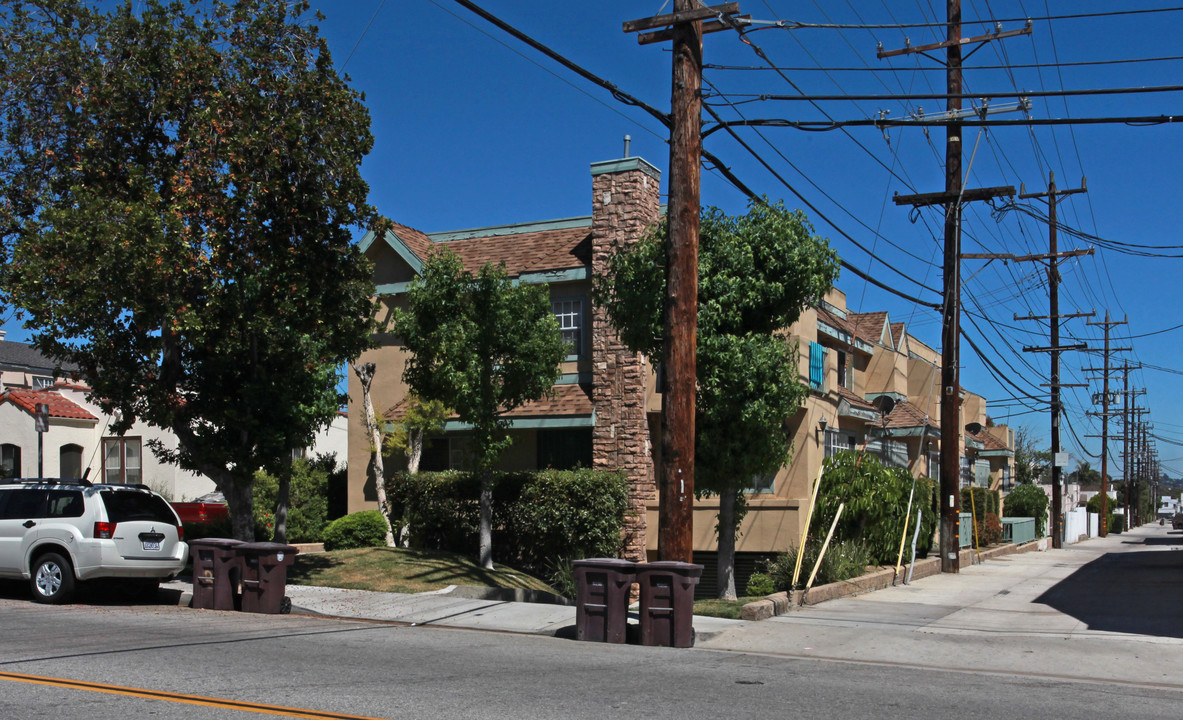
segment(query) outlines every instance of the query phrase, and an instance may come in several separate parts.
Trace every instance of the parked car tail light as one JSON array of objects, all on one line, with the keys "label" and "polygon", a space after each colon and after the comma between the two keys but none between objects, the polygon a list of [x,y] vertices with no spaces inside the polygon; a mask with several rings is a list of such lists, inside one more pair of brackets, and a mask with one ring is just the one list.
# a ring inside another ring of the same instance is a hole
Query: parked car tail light
[{"label": "parked car tail light", "polygon": [[178,540],[183,541],[184,539],[184,528],[182,523],[177,525]]},{"label": "parked car tail light", "polygon": [[97,539],[110,539],[113,537],[117,524],[108,522],[96,522],[94,525],[94,537]]}]

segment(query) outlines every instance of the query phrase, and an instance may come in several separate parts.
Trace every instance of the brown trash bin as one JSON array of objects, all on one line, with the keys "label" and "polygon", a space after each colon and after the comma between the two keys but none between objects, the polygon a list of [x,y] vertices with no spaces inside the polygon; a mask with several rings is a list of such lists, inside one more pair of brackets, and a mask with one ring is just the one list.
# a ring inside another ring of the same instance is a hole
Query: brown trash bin
[{"label": "brown trash bin", "polygon": [[610,558],[579,559],[572,563],[576,589],[576,640],[616,643],[626,643],[629,596],[637,565],[631,561]]},{"label": "brown trash bin", "polygon": [[298,550],[295,546],[270,542],[256,542],[239,545],[236,549],[242,565],[242,597],[241,610],[245,612],[272,614],[289,613],[291,608],[290,600],[285,597],[287,567],[291,565]]},{"label": "brown trash bin", "polygon": [[238,540],[222,538],[204,538],[190,541],[189,545],[193,567],[193,596],[191,606],[196,609],[235,610],[235,599],[238,584],[241,578],[241,568],[236,548],[244,543]]},{"label": "brown trash bin", "polygon": [[694,645],[693,617],[693,605],[695,589],[701,577],[703,565],[669,561],[638,564],[636,580],[640,586],[640,640],[642,645],[687,648]]}]

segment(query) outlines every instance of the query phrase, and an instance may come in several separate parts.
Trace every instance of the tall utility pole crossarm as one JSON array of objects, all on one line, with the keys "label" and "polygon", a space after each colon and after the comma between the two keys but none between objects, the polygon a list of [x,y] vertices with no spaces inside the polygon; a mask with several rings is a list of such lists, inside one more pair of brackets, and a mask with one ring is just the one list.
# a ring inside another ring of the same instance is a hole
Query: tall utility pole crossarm
[{"label": "tall utility pole crossarm", "polygon": [[671,135],[670,140],[667,264],[667,287],[665,295],[662,360],[665,382],[662,397],[662,462],[658,480],[659,498],[658,553],[660,560],[692,561],[694,480],[697,295],[700,204],[703,19],[716,18],[715,30],[727,29],[722,19],[738,13],[738,2],[706,9],[694,0],[674,0],[674,13],[627,22],[623,26],[625,33],[664,27],[668,29],[637,36],[640,43],[672,39]]},{"label": "tall utility pole crossarm", "polygon": [[[897,204],[927,205],[945,204],[943,283],[944,310],[942,327],[940,509],[940,552],[942,572],[959,573],[960,456],[963,433],[960,420],[959,350],[960,346],[960,209],[970,192],[964,189],[962,178],[962,125],[958,120],[962,107],[962,50],[964,46],[983,43],[1013,34],[1030,34],[1030,27],[1011,33],[1001,33],[975,38],[962,38],[961,0],[947,0],[947,37],[943,42],[891,51],[879,51],[878,58],[914,53],[921,53],[942,48],[946,50],[947,112],[949,122],[946,126],[945,193],[895,198]],[[981,199],[1006,194],[1013,196],[1014,188],[995,188],[996,194],[986,193]]]}]

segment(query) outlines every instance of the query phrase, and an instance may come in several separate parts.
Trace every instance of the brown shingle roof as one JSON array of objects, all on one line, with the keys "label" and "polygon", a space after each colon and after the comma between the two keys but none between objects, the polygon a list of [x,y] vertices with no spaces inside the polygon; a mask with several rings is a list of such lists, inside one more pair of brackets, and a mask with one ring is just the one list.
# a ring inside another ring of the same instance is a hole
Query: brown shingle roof
[{"label": "brown shingle roof", "polygon": [[935,429],[939,429],[939,425],[913,404],[903,401],[896,404],[891,413],[886,416],[886,428],[908,428],[925,426]]},{"label": "brown shingle roof", "polygon": [[422,232],[413,228],[395,223],[393,223],[394,227],[394,234],[421,260],[426,260],[433,248],[433,244],[429,238]]},{"label": "brown shingle roof", "polygon": [[458,256],[468,270],[474,271],[489,262],[505,264],[508,272],[512,277],[527,273],[585,267],[590,265],[591,259],[590,230],[586,226],[453,240],[439,245],[448,248]]},{"label": "brown shingle roof", "polygon": [[819,305],[816,310],[819,320],[838,329],[849,333],[854,334],[854,328],[848,320],[837,315],[824,307]]},{"label": "brown shingle roof", "polygon": [[47,404],[49,417],[71,419],[98,420],[98,418],[82,407],[56,392],[40,390],[31,390],[12,388],[0,395],[0,403],[10,402],[31,414],[36,413],[36,405],[40,403]]},{"label": "brown shingle roof", "polygon": [[884,325],[887,321],[887,312],[880,311],[868,313],[849,313],[848,319],[853,327],[856,337],[878,344],[882,341]]},{"label": "brown shingle roof", "polygon": [[982,432],[976,433],[966,431],[966,436],[982,443],[984,450],[992,451],[997,450],[1010,450],[1010,448],[1003,442],[983,428]]},{"label": "brown shingle roof", "polygon": [[905,325],[902,323],[891,323],[890,328],[893,341],[893,345],[896,349],[900,349],[903,345],[904,337],[904,329]]},{"label": "brown shingle roof", "polygon": [[[553,386],[553,397],[527,403],[505,414],[506,418],[590,416],[593,412],[590,386],[575,384],[567,384]],[[401,419],[406,411],[406,399],[395,404],[384,413],[382,417],[389,421]],[[449,419],[456,419],[455,414]]]},{"label": "brown shingle roof", "polygon": [[839,386],[836,390],[837,394],[842,398],[847,400],[853,406],[862,409],[870,410],[878,412],[878,410],[874,404],[865,400],[847,388]]}]

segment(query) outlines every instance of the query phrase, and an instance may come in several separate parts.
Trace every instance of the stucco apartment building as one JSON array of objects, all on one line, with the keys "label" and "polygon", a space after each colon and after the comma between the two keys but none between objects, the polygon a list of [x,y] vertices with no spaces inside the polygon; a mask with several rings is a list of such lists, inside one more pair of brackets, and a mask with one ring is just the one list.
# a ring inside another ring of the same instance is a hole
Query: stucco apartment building
[{"label": "stucco apartment building", "polygon": [[[380,237],[372,234],[363,239],[362,248],[373,262],[382,316],[388,317],[434,248],[445,245],[473,271],[487,262],[504,262],[511,278],[549,286],[552,309],[571,348],[552,398],[510,412],[514,444],[500,462],[504,469],[587,466],[625,470],[631,483],[628,555],[636,559],[656,556],[658,502],[654,468],[660,466],[661,399],[653,363],[623,348],[602,311],[591,305],[591,285],[614,245],[632,242],[660,217],[659,195],[660,171],[642,159],[634,157],[591,164],[592,215],[544,222],[427,234],[402,225]],[[799,345],[801,378],[813,389],[803,407],[785,423],[795,448],[791,462],[770,477],[754,478],[737,550],[737,566],[742,570],[756,558],[783,551],[800,540],[802,508],[825,457],[843,448],[864,448],[921,476],[939,473],[939,354],[906,332],[903,323],[891,323],[886,313],[853,313],[846,308],[845,294],[834,288],[817,308],[807,308],[787,335]],[[963,479],[1000,484],[1010,478],[1013,439],[1006,427],[986,427],[986,402],[977,395],[963,392]],[[407,359],[396,333],[380,335],[377,347],[360,358],[377,364],[372,393],[378,415],[395,418],[408,391],[401,377]],[[374,479],[366,476],[369,450],[359,412],[350,412],[349,510],[375,507]],[[460,423],[451,420],[425,450],[421,470],[463,467],[467,435]],[[708,497],[695,503],[693,541],[697,561],[713,562],[717,501]],[[350,377],[350,403],[361,402],[360,385]],[[400,467],[401,458],[387,459],[388,472]]]}]

